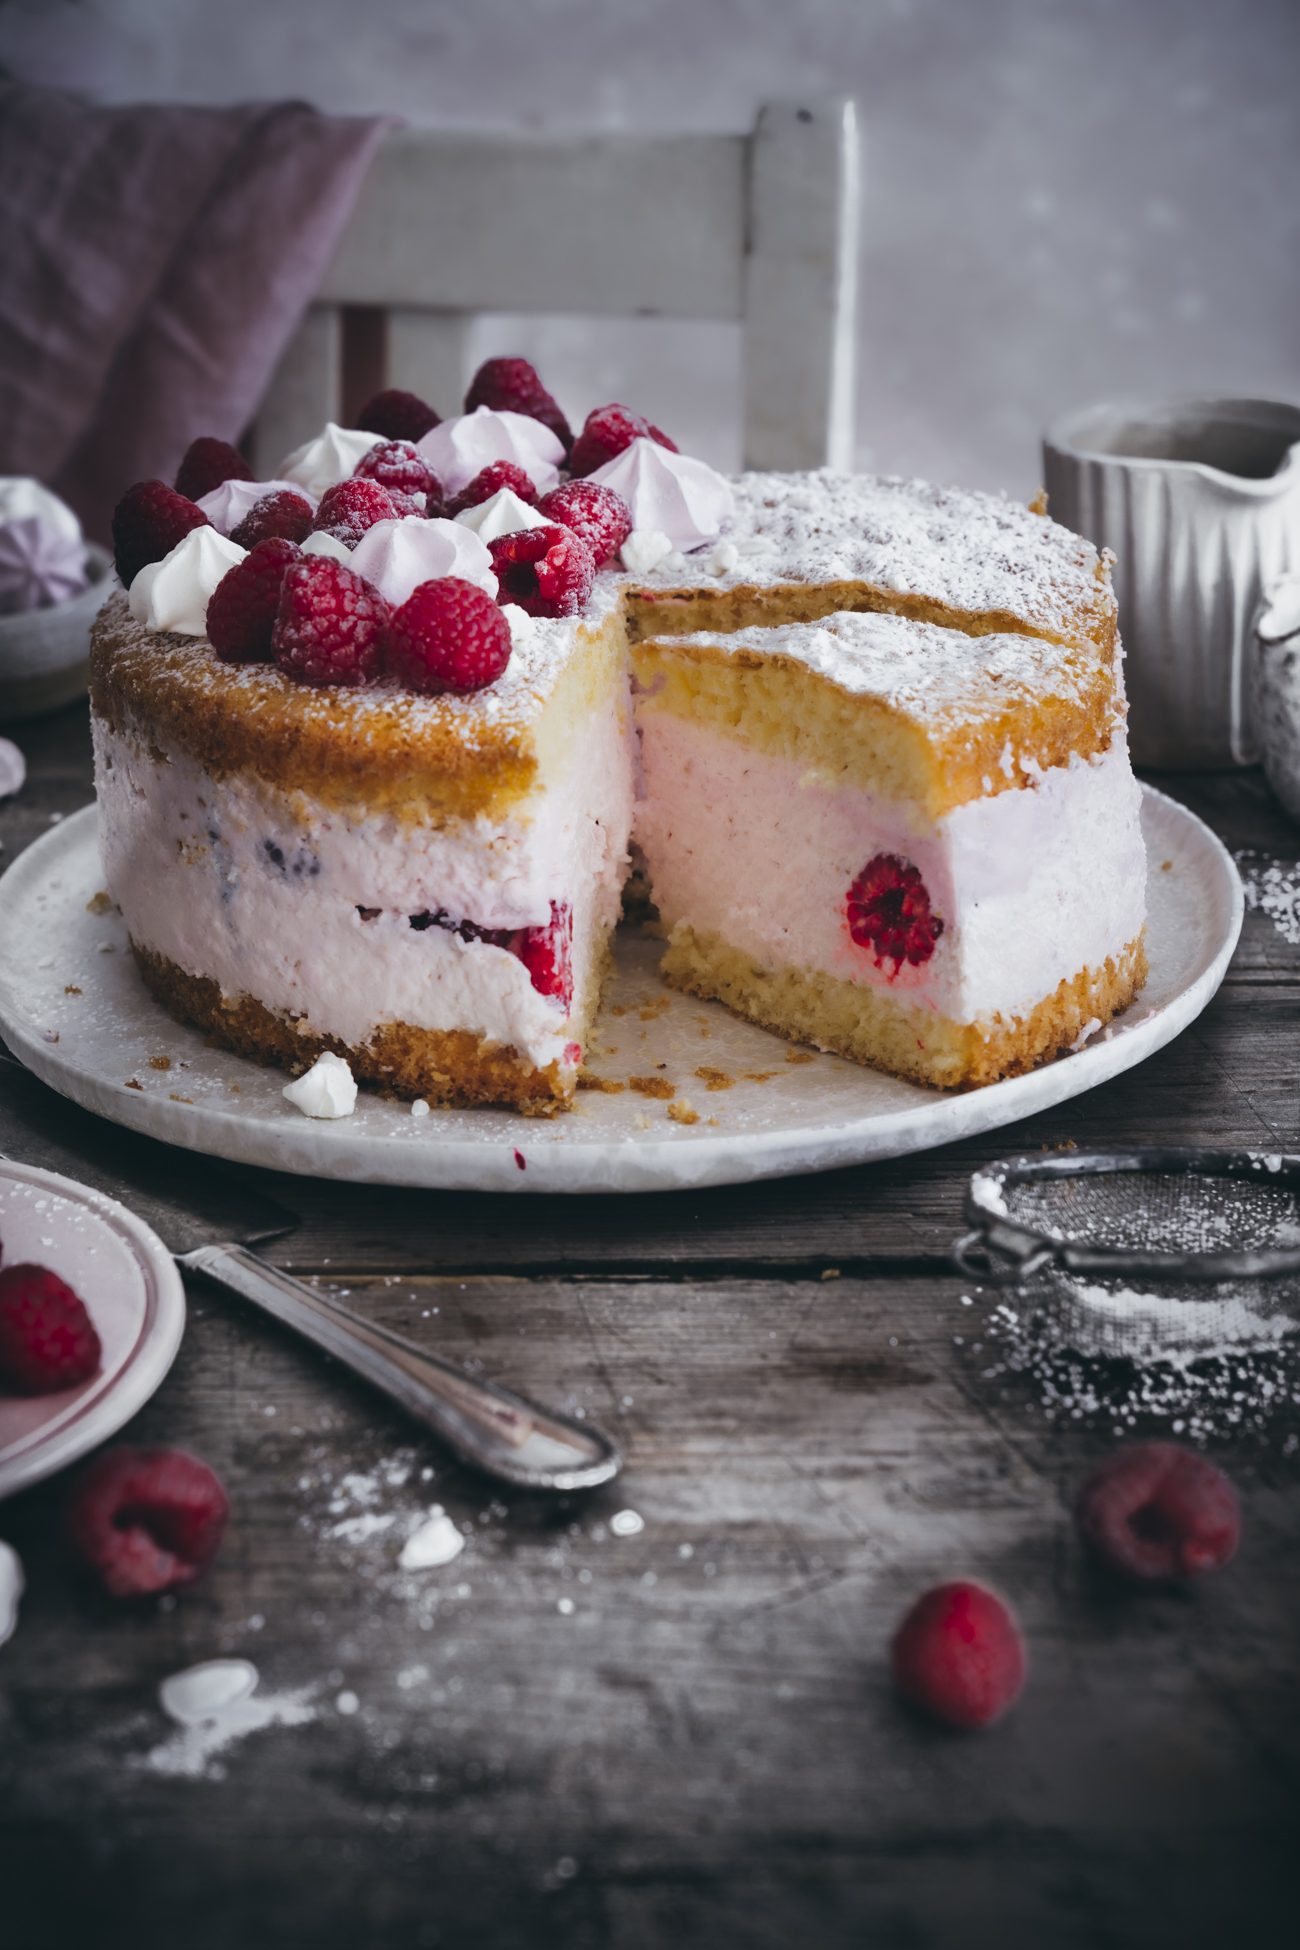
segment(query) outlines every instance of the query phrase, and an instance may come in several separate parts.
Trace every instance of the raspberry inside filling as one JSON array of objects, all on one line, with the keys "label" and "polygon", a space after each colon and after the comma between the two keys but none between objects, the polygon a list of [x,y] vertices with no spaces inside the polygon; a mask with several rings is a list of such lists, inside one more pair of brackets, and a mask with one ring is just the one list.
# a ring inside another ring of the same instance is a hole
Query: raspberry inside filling
[{"label": "raspberry inside filling", "polygon": [[877,968],[891,962],[895,976],[902,964],[920,965],[929,960],[944,929],[944,921],[932,912],[929,893],[918,869],[899,855],[881,853],[871,858],[851,884],[846,897],[846,915],[852,940],[871,951]]},{"label": "raspberry inside filling", "polygon": [[[567,1011],[573,1000],[572,948],[573,930],[572,910],[567,902],[551,902],[549,923],[516,929],[486,928],[471,920],[455,918],[445,910],[424,910],[406,916],[408,925],[417,932],[438,929],[455,934],[466,943],[479,942],[505,949],[524,964],[536,992],[560,1003]],[[358,906],[356,911],[363,922],[372,922],[380,916],[381,909]]]}]

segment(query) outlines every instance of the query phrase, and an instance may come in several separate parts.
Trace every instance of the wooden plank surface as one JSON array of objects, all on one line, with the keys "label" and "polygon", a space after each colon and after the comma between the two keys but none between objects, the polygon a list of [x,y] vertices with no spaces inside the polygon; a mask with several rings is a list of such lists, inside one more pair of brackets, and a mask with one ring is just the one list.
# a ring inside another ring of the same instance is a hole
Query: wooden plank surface
[{"label": "wooden plank surface", "polygon": [[[209,1580],[173,1605],[115,1609],[76,1583],[58,1540],[59,1483],[0,1507],[0,1531],[24,1556],[30,1585],[17,1635],[0,1653],[0,1934],[4,1950],[183,1943],[191,1950],[269,1945],[694,1950],[696,1945],[1089,1950],[1290,1940],[1300,1744],[1296,1618],[1300,1613],[1300,1462],[1286,1403],[1261,1435],[1211,1445],[1241,1486],[1247,1519],[1239,1562],[1192,1594],[1121,1594],[1086,1567],[1068,1513],[1081,1473],[1112,1444],[1114,1414],[1055,1412],[1043,1381],[1008,1369],[993,1300],[948,1275],[944,1259],[972,1165],[1013,1148],[1160,1137],[1295,1145],[1300,946],[1258,909],[1221,996],[1196,1026],[1137,1072],[1010,1132],[872,1169],[674,1198],[487,1201],[233,1173],[217,1189],[253,1186],[299,1216],[273,1254],[399,1331],[610,1425],[627,1448],[628,1471],[614,1491],[557,1509],[487,1488],[416,1438],[376,1399],[271,1326],[196,1287],[178,1367],[130,1434],[192,1447],[221,1471],[235,1508],[230,1538]],[[915,1723],[892,1700],[883,1659],[891,1627],[915,1591],[960,1569],[1012,1594],[1031,1639],[1032,1681],[1018,1712],[987,1739],[950,1740]],[[300,1698],[304,1721],[256,1733],[195,1779],[162,1772],[158,1681],[191,1661],[223,1654],[254,1658],[266,1693]],[[4,860],[90,796],[84,716],[76,710],[17,731],[33,769],[29,787],[0,811]],[[1300,837],[1250,774],[1164,782],[1208,817],[1259,880],[1270,864],[1300,873]],[[397,1566],[402,1538],[436,1500],[469,1535],[455,1563],[416,1577]],[[173,1191],[213,1167],[146,1146]]]}]

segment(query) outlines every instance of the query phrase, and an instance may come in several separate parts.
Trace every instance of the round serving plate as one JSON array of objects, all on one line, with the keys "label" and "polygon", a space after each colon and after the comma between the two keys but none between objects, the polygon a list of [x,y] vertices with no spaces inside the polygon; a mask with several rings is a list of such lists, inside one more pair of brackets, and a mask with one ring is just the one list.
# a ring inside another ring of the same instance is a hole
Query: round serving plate
[{"label": "round serving plate", "polygon": [[583,1090],[572,1113],[546,1121],[497,1110],[438,1110],[417,1119],[407,1106],[364,1091],[352,1116],[334,1121],[309,1120],[282,1098],[283,1075],[206,1045],[202,1033],[175,1022],[141,986],[120,917],[103,896],[93,807],[71,817],[26,850],[0,881],[0,1029],[14,1053],[49,1085],[101,1116],[172,1143],[237,1162],[329,1178],[449,1189],[569,1192],[668,1190],[817,1171],[927,1149],[1005,1125],[1106,1082],[1164,1046],[1203,1010],[1223,978],[1242,924],[1243,896],[1236,870],[1221,843],[1193,814],[1151,788],[1144,788],[1143,827],[1148,859],[1148,983],[1136,1002],[1084,1048],[1028,1075],[949,1096],[788,1045],[711,1004],[671,992],[659,981],[657,943],[625,930],[618,940],[616,973],[593,1039],[592,1068],[601,1087]]},{"label": "round serving plate", "polygon": [[0,1499],[61,1469],[110,1437],[144,1405],[167,1374],[180,1343],[185,1321],[184,1289],[172,1255],[149,1228],[118,1203],[68,1178],[9,1159],[0,1159],[0,1232],[6,1265],[35,1262],[54,1271],[82,1297],[102,1343],[100,1373],[74,1388],[36,1398],[7,1395],[0,1380]]}]

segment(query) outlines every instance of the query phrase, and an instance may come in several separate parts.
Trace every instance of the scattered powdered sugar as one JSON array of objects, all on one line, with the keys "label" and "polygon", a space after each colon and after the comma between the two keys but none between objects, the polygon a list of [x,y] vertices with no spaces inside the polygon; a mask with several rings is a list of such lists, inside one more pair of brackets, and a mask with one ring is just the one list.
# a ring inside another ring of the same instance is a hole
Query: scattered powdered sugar
[{"label": "scattered powdered sugar", "polygon": [[[735,516],[724,537],[737,548],[737,560],[720,578],[730,587],[862,580],[897,594],[915,594],[960,611],[997,611],[1062,636],[1076,635],[1101,615],[1113,615],[1113,599],[1095,549],[1077,535],[1020,504],[988,494],[941,487],[923,481],[820,470],[812,473],[749,473],[734,480]],[[660,591],[672,580],[670,564],[649,571],[651,586]]]},{"label": "scattered powdered sugar", "polygon": [[1288,945],[1300,946],[1300,863],[1291,867],[1275,864],[1252,866],[1251,862],[1260,860],[1255,851],[1243,851],[1235,856],[1242,878],[1247,909],[1259,910],[1271,920],[1278,933]]},{"label": "scattered powdered sugar", "polygon": [[20,1599],[25,1587],[25,1582],[21,1562],[17,1554],[9,1544],[0,1539],[0,1648],[12,1637],[17,1624]]},{"label": "scattered powdered sugar", "polygon": [[219,1780],[225,1774],[219,1758],[231,1747],[251,1735],[275,1727],[297,1727],[317,1718],[313,1687],[301,1688],[274,1695],[258,1692],[260,1676],[250,1661],[232,1659],[211,1661],[171,1676],[159,1689],[163,1707],[178,1724],[175,1732],[144,1755],[136,1764],[155,1773],[178,1778]]},{"label": "scattered powdered sugar", "polygon": [[[1050,1421],[1103,1428],[1118,1436],[1153,1427],[1199,1442],[1246,1435],[1271,1441],[1281,1432],[1283,1454],[1296,1451],[1295,1417],[1300,1398],[1297,1323],[1280,1306],[1235,1289],[1213,1290],[1214,1298],[1186,1298],[1058,1277],[990,1301],[983,1338],[960,1337],[965,1356],[976,1361],[996,1357],[979,1370],[983,1380],[1036,1388],[1041,1410]],[[963,1295],[963,1305],[976,1306],[983,1296]]]},{"label": "scattered powdered sugar", "polygon": [[440,1505],[435,1505],[427,1518],[405,1541],[398,1560],[400,1569],[408,1571],[435,1568],[454,1561],[464,1547],[464,1538]]}]

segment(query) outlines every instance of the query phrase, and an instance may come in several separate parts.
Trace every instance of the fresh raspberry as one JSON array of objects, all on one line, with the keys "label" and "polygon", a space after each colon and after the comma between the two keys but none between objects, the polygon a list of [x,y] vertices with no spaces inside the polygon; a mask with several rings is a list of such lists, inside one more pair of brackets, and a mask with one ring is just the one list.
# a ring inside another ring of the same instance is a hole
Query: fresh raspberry
[{"label": "fresh raspberry", "polygon": [[476,373],[465,398],[465,412],[470,413],[483,405],[495,411],[512,411],[538,419],[551,430],[562,443],[567,455],[572,446],[573,436],[568,421],[553,397],[543,386],[535,369],[527,360],[519,357],[500,357],[486,360]]},{"label": "fresh raspberry", "polygon": [[613,489],[585,480],[572,480],[552,490],[538,503],[539,511],[553,521],[569,528],[587,542],[598,567],[615,556],[631,532],[632,518],[627,503]]},{"label": "fresh raspberry", "polygon": [[166,556],[193,528],[210,524],[206,515],[192,501],[157,479],[134,484],[116,505],[112,520],[115,563],[122,584],[128,587],[141,568]]},{"label": "fresh raspberry", "polygon": [[426,518],[430,512],[436,512],[439,504],[435,502],[433,511],[428,507],[428,497],[422,494],[404,492],[398,489],[385,489],[392,504],[393,517],[401,519],[414,517]]},{"label": "fresh raspberry", "polygon": [[396,439],[382,441],[372,448],[355,469],[354,478],[373,479],[386,490],[422,497],[431,496],[440,504],[443,497],[443,486],[411,441]]},{"label": "fresh raspberry", "polygon": [[312,530],[315,517],[311,504],[304,497],[286,489],[274,491],[260,499],[232,532],[230,539],[246,549],[251,549],[264,540],[278,538],[300,544]]},{"label": "fresh raspberry", "polygon": [[509,625],[495,602],[480,589],[462,578],[447,577],[423,582],[393,615],[388,636],[386,664],[400,682],[417,691],[433,694],[449,691],[467,693],[478,691],[495,682],[507,668],[512,648]]},{"label": "fresh raspberry", "polygon": [[668,436],[642,416],[619,404],[613,403],[590,412],[574,445],[570,459],[571,473],[576,477],[586,476],[622,453],[637,437],[649,438],[670,451],[678,451],[676,445]]},{"label": "fresh raspberry", "polygon": [[194,502],[229,480],[249,481],[255,478],[249,464],[234,446],[215,437],[203,436],[194,440],[187,449],[180,465],[174,485],[177,492]]},{"label": "fresh raspberry", "polygon": [[1236,1553],[1240,1532],[1240,1508],[1232,1483],[1211,1461],[1176,1443],[1155,1441],[1122,1446],[1095,1470],[1083,1488],[1075,1513],[1080,1532],[1097,1557],[1111,1569],[1138,1582],[1165,1582],[1191,1577],[1224,1566]]},{"label": "fresh raspberry", "polygon": [[559,1000],[567,1011],[573,1000],[572,955],[573,923],[571,908],[565,903],[552,903],[550,923],[544,927],[530,927],[522,931],[514,951],[527,969],[534,989],[543,996]]},{"label": "fresh raspberry", "polygon": [[446,512],[449,517],[453,517],[470,508],[484,503],[496,493],[508,488],[530,505],[535,505],[537,497],[531,478],[521,466],[507,460],[498,460],[488,464],[447,504]]},{"label": "fresh raspberry", "polygon": [[533,616],[554,617],[578,614],[590,595],[595,574],[595,562],[586,541],[570,530],[556,524],[509,533],[488,545],[493,567],[500,584],[499,601],[516,604]]},{"label": "fresh raspberry", "polygon": [[68,1389],[99,1371],[102,1350],[99,1337],[82,1300],[60,1277],[40,1265],[21,1263],[0,1270],[0,1384],[25,1395],[40,1395]]},{"label": "fresh raspberry", "polygon": [[209,601],[206,618],[207,635],[219,657],[229,663],[269,661],[272,651],[272,631],[276,619],[283,580],[289,565],[301,558],[296,544],[276,536],[256,544],[248,555],[225,574]]},{"label": "fresh raspberry", "polygon": [[375,433],[387,440],[400,440],[415,443],[440,422],[440,417],[423,399],[411,392],[398,389],[384,389],[372,396],[362,408],[355,422],[357,429]]},{"label": "fresh raspberry", "polygon": [[290,565],[284,575],[272,638],[273,653],[280,669],[304,682],[320,686],[358,686],[369,680],[378,671],[391,610],[377,589],[344,565],[329,557],[307,556]]},{"label": "fresh raspberry", "polygon": [[846,897],[846,911],[850,934],[856,943],[871,950],[877,968],[892,961],[895,976],[904,962],[917,966],[929,960],[944,929],[944,921],[932,913],[929,894],[918,868],[893,853],[874,855],[851,884]]},{"label": "fresh raspberry", "polygon": [[313,524],[313,530],[327,533],[348,547],[354,547],[364,533],[379,521],[395,518],[395,510],[388,494],[377,482],[354,477],[327,488],[317,508]]},{"label": "fresh raspberry", "polygon": [[1026,1655],[1020,1630],[1011,1609],[991,1591],[972,1581],[954,1581],[934,1587],[914,1604],[897,1631],[890,1651],[894,1680],[904,1699],[950,1725],[965,1730],[986,1727],[999,1718],[1021,1694],[1026,1672]]},{"label": "fresh raspberry", "polygon": [[121,1598],[156,1594],[194,1583],[215,1557],[223,1536],[230,1508],[221,1482],[208,1465],[184,1451],[120,1446],[102,1452],[74,1482],[67,1508],[67,1531],[72,1549],[110,1596]]}]

